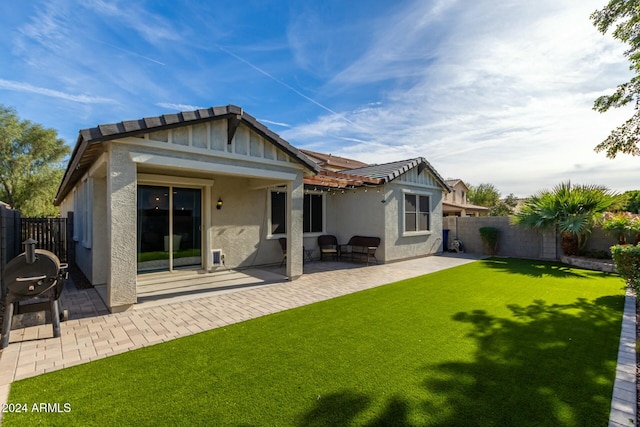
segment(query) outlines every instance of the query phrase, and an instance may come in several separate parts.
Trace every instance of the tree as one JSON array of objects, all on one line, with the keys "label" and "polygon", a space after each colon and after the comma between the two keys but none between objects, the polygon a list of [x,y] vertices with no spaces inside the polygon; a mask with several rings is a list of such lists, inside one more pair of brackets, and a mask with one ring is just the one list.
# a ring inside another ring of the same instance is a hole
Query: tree
[{"label": "tree", "polygon": [[520,210],[515,216],[513,222],[526,228],[541,229],[553,228],[561,233],[563,252],[567,255],[576,255],[583,248],[592,229],[603,217],[603,213],[617,207],[621,201],[621,197],[602,186],[592,185],[573,185],[569,182],[562,183],[556,186],[550,191],[546,190],[541,191],[526,201]]},{"label": "tree", "polygon": [[623,193],[624,202],[622,208],[622,210],[638,214],[640,213],[640,190],[631,190]]},{"label": "tree", "polygon": [[638,139],[640,128],[640,0],[610,0],[606,7],[592,13],[591,18],[594,24],[601,33],[605,34],[611,27],[615,27],[612,34],[614,38],[629,44],[629,48],[624,54],[630,62],[629,69],[636,74],[630,81],[619,85],[613,94],[601,96],[595,100],[593,109],[601,113],[605,112],[612,108],[618,108],[635,101],[635,112],[631,118],[611,132],[609,136],[594,149],[598,152],[605,151],[608,158],[615,158],[618,153],[630,154],[635,156],[640,155],[640,149],[638,145]]},{"label": "tree", "polygon": [[495,205],[490,208],[489,215],[492,216],[508,216],[513,214],[514,209],[518,203],[518,199],[512,192],[503,200],[499,200]]},{"label": "tree", "polygon": [[62,160],[71,151],[62,139],[57,138],[57,132],[53,129],[46,129],[39,124],[33,123],[27,120],[21,120],[14,109],[0,105],[0,199],[16,209],[20,210],[23,216],[53,216],[57,214],[57,210],[53,205],[53,200],[64,171]]},{"label": "tree", "polygon": [[490,207],[494,206],[499,202],[500,194],[494,185],[489,183],[482,183],[477,186],[469,185],[469,190],[467,194],[467,200],[473,204],[481,206]]}]

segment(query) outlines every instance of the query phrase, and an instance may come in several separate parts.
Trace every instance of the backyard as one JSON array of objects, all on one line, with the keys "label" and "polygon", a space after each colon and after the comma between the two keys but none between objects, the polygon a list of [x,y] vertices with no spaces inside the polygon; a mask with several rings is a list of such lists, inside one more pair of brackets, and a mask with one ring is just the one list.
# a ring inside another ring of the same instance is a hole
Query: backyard
[{"label": "backyard", "polygon": [[336,425],[437,425],[600,426],[608,423],[624,297],[624,282],[619,276],[573,268],[554,263],[514,259],[489,259],[251,320],[13,383],[8,403],[59,402],[62,413],[28,412],[3,414],[6,426],[42,425],[292,425],[313,426]]}]

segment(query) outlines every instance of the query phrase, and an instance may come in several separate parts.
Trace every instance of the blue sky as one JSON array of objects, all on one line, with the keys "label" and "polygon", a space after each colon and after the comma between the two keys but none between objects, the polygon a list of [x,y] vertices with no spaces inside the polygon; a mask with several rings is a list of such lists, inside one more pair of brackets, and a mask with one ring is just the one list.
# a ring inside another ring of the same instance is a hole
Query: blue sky
[{"label": "blue sky", "polygon": [[418,1],[293,1],[248,0],[239,2],[182,1],[33,0],[0,2],[0,103],[15,108],[21,117],[55,129],[69,145],[75,144],[79,130],[100,124],[235,103],[296,146],[377,163],[423,156],[446,178],[460,178],[471,184],[491,182],[504,194],[526,196],[564,180],[605,185],[617,191],[640,189],[640,158],[622,155],[613,161],[592,149],[632,113],[631,109],[600,114],[592,110],[593,100],[631,77],[620,43],[595,31],[588,15],[607,2],[590,0]]}]

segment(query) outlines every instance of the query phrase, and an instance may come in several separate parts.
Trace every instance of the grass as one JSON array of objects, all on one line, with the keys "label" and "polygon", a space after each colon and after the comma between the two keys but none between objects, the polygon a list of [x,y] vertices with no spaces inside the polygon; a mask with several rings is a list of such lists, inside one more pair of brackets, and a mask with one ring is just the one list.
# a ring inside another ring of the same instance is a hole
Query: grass
[{"label": "grass", "polygon": [[13,383],[8,403],[58,402],[71,404],[71,413],[5,413],[5,426],[46,425],[187,425],[264,426],[385,425],[455,426],[460,425],[572,426],[607,425],[624,300],[623,282],[620,277],[547,263],[512,259],[495,259],[478,262],[237,324]]}]

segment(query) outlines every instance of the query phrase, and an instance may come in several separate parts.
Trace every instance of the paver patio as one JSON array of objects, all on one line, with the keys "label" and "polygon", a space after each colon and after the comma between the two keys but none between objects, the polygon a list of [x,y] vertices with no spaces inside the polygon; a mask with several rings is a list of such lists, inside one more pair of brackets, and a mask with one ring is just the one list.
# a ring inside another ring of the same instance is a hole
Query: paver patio
[{"label": "paver patio", "polygon": [[[247,287],[226,287],[192,295],[178,293],[174,298],[156,299],[138,304],[126,312],[110,314],[95,289],[78,290],[69,282],[61,298],[62,308],[70,311],[69,320],[61,324],[61,338],[53,338],[51,324],[11,330],[9,346],[0,352],[0,403],[6,402],[12,381],[37,375],[200,332],[367,289],[471,262],[479,258],[467,255],[448,256],[444,255],[421,258],[389,264],[367,266],[335,262],[313,262],[305,265],[305,275],[294,281],[266,282],[258,286],[251,282],[253,276],[247,276]],[[625,417],[635,416],[635,370],[635,346],[631,345],[631,327],[635,336],[635,297],[627,296],[610,425],[615,427]]]}]

